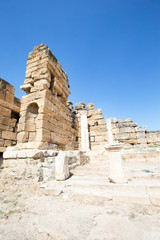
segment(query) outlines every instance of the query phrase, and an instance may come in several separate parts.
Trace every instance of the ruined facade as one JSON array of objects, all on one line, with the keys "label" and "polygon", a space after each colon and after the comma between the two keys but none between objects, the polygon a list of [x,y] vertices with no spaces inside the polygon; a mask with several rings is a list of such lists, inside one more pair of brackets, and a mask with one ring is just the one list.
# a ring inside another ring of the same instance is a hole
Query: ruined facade
[{"label": "ruined facade", "polygon": [[56,146],[59,149],[77,149],[78,145],[77,141],[78,131],[78,122],[71,102],[66,102],[70,93],[67,74],[63,70],[61,66],[55,57],[51,52],[47,46],[42,44],[34,48],[33,52],[29,53],[26,72],[26,78],[23,86],[20,87],[28,94],[22,97],[21,105],[20,118],[18,128],[18,134],[17,138],[18,142],[18,147],[21,149],[29,148],[50,149],[54,149]]},{"label": "ruined facade", "polygon": [[0,153],[2,154],[6,149],[6,147],[16,145],[17,141],[17,125],[19,117],[20,107],[20,100],[18,99],[14,96],[14,92],[15,90],[13,86],[4,80],[0,78],[0,113],[1,111],[0,118]]},{"label": "ruined facade", "polygon": [[[14,87],[0,78],[0,108],[1,112],[0,121],[0,150],[1,156],[0,167],[3,163],[4,170],[2,176],[3,179],[8,179],[8,175],[12,179],[34,179],[40,181],[46,181],[54,179],[57,176],[63,180],[69,175],[69,170],[80,164],[88,161],[88,156],[98,152],[98,158],[104,155],[106,160],[109,149],[105,150],[107,145],[111,146],[117,143],[123,143],[123,156],[128,158],[134,156],[133,151],[131,156],[127,149],[134,148],[134,151],[138,146],[153,147],[160,146],[160,131],[148,132],[145,127],[139,127],[134,123],[132,119],[117,119],[115,118],[105,119],[101,109],[96,109],[92,102],[86,106],[83,102],[75,104],[75,110],[71,101],[67,101],[70,93],[67,74],[63,70],[58,61],[46,45],[41,44],[34,48],[33,52],[29,53],[26,72],[26,78],[21,88],[27,93],[22,98],[20,107],[20,101],[14,97]],[[153,152],[147,152],[147,156],[152,157]],[[145,157],[143,152],[140,157]],[[64,169],[68,169],[66,174]],[[61,152],[58,150],[66,150]]]},{"label": "ruined facade", "polygon": [[137,125],[138,124],[133,122],[133,119],[129,118],[130,119],[120,119],[112,118],[111,121],[112,125],[112,129],[114,140],[115,141],[124,143],[126,147],[127,146],[145,145],[152,146],[160,146],[160,131],[147,131],[146,127],[141,127]]},{"label": "ruined facade", "polygon": [[87,150],[89,149],[94,151],[103,150],[105,145],[110,143],[109,139],[111,134],[114,142],[122,142],[125,147],[133,147],[141,145],[146,146],[160,146],[160,131],[148,132],[145,127],[140,127],[130,119],[119,119],[113,118],[105,120],[101,109],[95,109],[94,104],[90,103],[87,107],[84,103],[79,103],[75,104],[75,111],[71,101],[67,101],[70,93],[67,74],[63,70],[57,59],[46,45],[41,44],[34,48],[33,52],[29,53],[26,71],[26,77],[24,84],[21,88],[27,93],[22,97],[20,109],[20,101],[14,97],[14,87],[0,78],[0,106],[1,112],[0,121],[0,153],[4,152],[7,146],[11,146],[16,145],[16,149],[40,149]]}]

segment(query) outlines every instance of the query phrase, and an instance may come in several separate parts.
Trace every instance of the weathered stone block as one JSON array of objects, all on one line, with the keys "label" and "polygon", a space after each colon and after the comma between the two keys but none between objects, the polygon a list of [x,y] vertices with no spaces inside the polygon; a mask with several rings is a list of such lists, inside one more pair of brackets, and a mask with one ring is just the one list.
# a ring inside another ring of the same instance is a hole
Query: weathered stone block
[{"label": "weathered stone block", "polygon": [[4,140],[2,139],[0,139],[0,147],[3,147],[4,145]]},{"label": "weathered stone block", "polygon": [[68,178],[69,176],[68,158],[67,157],[66,152],[62,151],[61,150],[55,160],[55,176],[56,180],[61,181],[62,181]]},{"label": "weathered stone block", "polygon": [[5,98],[6,102],[7,102],[11,104],[14,104],[14,92],[6,91],[6,100]]},{"label": "weathered stone block", "polygon": [[2,132],[2,137],[3,139],[16,140],[16,136],[17,134],[15,132],[3,131]]},{"label": "weathered stone block", "polygon": [[5,140],[4,145],[6,147],[11,146],[12,145],[11,140]]},{"label": "weathered stone block", "polygon": [[130,139],[130,133],[117,133],[116,135],[115,133],[115,138],[119,140],[126,140]]},{"label": "weathered stone block", "polygon": [[30,123],[26,123],[25,126],[25,131],[34,132],[36,131],[36,124]]},{"label": "weathered stone block", "polygon": [[11,110],[3,107],[1,105],[0,108],[1,116],[10,117],[11,117]]},{"label": "weathered stone block", "polygon": [[126,133],[129,132],[127,133],[134,132],[134,129],[130,127],[122,127],[124,128],[119,128],[119,132],[121,133],[125,132],[123,133]]}]

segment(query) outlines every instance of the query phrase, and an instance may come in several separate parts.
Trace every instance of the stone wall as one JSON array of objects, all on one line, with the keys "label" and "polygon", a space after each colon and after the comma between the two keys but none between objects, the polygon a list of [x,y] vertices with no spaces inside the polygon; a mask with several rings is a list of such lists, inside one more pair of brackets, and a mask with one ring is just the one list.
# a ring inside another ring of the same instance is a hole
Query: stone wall
[{"label": "stone wall", "polygon": [[139,147],[137,146],[146,147],[156,147],[160,146],[160,131],[147,131],[146,127],[141,127],[134,123],[132,118],[124,119],[118,119],[114,118],[104,119],[101,108],[96,110],[93,103],[88,104],[87,109],[85,103],[82,102],[75,104],[75,108],[79,123],[78,137],[79,149],[81,149],[81,119],[80,117],[82,112],[86,111],[87,113],[88,126],[89,142],[89,148],[94,151],[104,150],[104,146],[107,144],[110,144],[114,142],[120,142],[124,144],[124,148],[129,147]]},{"label": "stone wall", "polygon": [[47,46],[41,43],[39,46],[34,47],[33,52],[29,53],[26,72],[26,78],[23,86],[20,87],[28,94],[22,97],[19,125],[18,126],[18,143],[17,147],[21,149],[29,148],[50,149],[58,148],[59,149],[77,149],[78,145],[77,139],[78,133],[78,123],[76,115],[71,102],[67,101],[70,92],[67,74],[63,70],[58,61]]},{"label": "stone wall", "polygon": [[87,111],[88,129],[89,144],[89,148],[94,151],[95,150],[104,150],[104,146],[108,143],[108,133],[107,128],[106,121],[103,116],[102,110],[100,109],[95,109],[95,108],[93,103],[88,104],[87,109],[84,103],[78,103],[75,105],[75,109],[77,113],[79,122],[79,142],[79,149],[81,149],[81,122],[80,118],[81,112],[85,110]]},{"label": "stone wall", "polygon": [[6,147],[15,145],[17,141],[17,124],[19,119],[20,105],[20,100],[18,99],[14,96],[14,92],[15,90],[13,86],[4,80],[0,78],[0,113],[1,111],[0,118],[0,153],[4,152],[6,148]]},{"label": "stone wall", "polygon": [[83,151],[75,151],[70,150],[66,151],[48,150],[28,149],[19,150],[15,148],[8,148],[6,152],[5,150],[3,163],[1,166],[3,169],[3,171],[0,171],[0,180],[7,181],[11,180],[11,181],[24,179],[22,180],[32,180],[41,182],[42,181],[46,181],[53,180],[57,177],[55,175],[56,173],[56,158],[60,156],[58,155],[62,152],[65,157],[66,162],[68,166],[69,170],[71,170],[80,165],[82,165],[88,162],[88,159]]},{"label": "stone wall", "polygon": [[157,146],[155,145],[160,146],[160,131],[147,131],[146,127],[141,127],[137,125],[138,124],[133,122],[133,119],[129,118],[130,119],[120,119],[112,118],[111,120],[112,126],[112,130],[114,141],[116,141],[121,142],[125,144],[125,146],[129,146],[144,145],[148,146],[152,145]]}]

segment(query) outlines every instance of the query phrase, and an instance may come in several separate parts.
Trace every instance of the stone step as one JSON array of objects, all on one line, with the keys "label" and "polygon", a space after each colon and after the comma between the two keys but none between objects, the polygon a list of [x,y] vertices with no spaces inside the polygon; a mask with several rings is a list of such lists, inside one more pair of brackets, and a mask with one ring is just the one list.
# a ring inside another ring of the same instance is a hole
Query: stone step
[{"label": "stone step", "polygon": [[160,183],[156,184],[144,185],[143,183],[139,184],[138,183],[130,184],[132,183],[124,184],[113,184],[108,182],[108,179],[100,176],[90,177],[92,176],[73,176],[68,183],[70,185],[72,193],[77,196],[81,197],[81,199],[86,198],[94,197],[99,198],[99,200],[102,198],[108,201],[108,200],[112,200],[114,202],[125,203],[146,204],[151,204],[160,205]]}]

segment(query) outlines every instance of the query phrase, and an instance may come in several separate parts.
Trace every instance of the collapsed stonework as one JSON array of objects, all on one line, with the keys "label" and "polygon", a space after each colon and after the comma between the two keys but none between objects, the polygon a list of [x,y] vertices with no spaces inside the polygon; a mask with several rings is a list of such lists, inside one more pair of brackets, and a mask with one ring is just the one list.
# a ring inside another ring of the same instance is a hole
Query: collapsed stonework
[{"label": "collapsed stonework", "polygon": [[1,111],[0,118],[0,153],[2,154],[6,149],[6,147],[16,145],[17,141],[17,124],[19,119],[20,105],[20,100],[14,96],[14,92],[15,90],[13,86],[4,80],[0,78],[0,113]]},{"label": "collapsed stonework", "polygon": [[[25,84],[21,88],[27,93],[22,98],[20,107],[20,101],[14,97],[14,87],[0,78],[0,107],[2,114],[0,118],[0,153],[4,152],[8,146],[7,150],[4,154],[4,168],[7,169],[4,173],[13,177],[22,178],[34,178],[40,181],[54,179],[55,175],[59,176],[55,169],[66,169],[67,163],[72,168],[87,161],[86,157],[84,153],[88,151],[104,151],[106,144],[111,144],[115,142],[123,143],[124,148],[141,146],[143,147],[156,146],[160,146],[160,131],[148,132],[145,127],[139,127],[134,123],[132,119],[117,119],[115,118],[105,119],[101,109],[96,109],[93,103],[88,104],[87,108],[84,102],[75,104],[75,110],[71,101],[67,101],[70,93],[68,78],[57,59],[46,45],[40,44],[29,54],[27,64]],[[60,168],[56,165],[58,155],[60,150],[66,151],[59,154],[64,156],[63,163],[65,165]],[[67,174],[61,173],[61,176],[70,176]]]}]

